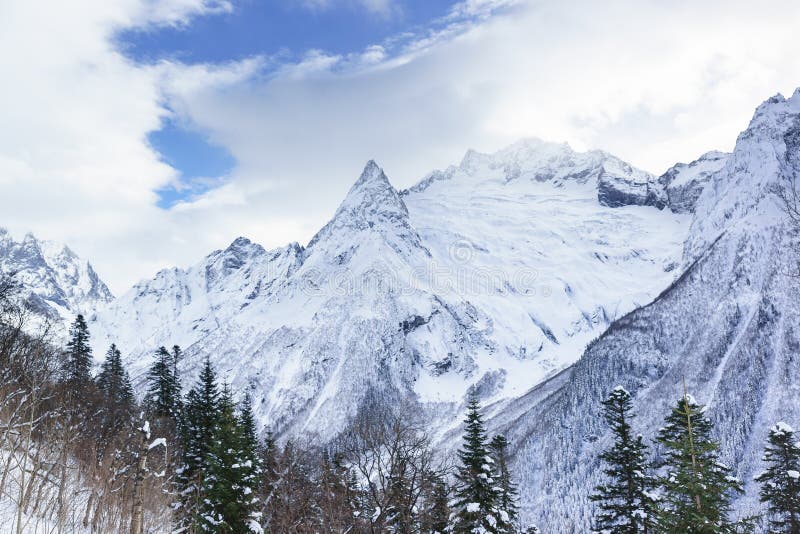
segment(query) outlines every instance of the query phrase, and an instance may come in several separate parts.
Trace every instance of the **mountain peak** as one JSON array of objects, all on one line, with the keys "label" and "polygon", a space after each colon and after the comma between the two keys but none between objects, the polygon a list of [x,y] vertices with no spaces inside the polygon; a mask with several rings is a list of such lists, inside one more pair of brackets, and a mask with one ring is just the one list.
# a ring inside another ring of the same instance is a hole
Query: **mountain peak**
[{"label": "mountain peak", "polygon": [[350,205],[388,201],[389,204],[395,204],[392,198],[397,197],[399,199],[397,192],[389,181],[383,170],[374,160],[370,159],[366,164],[360,176],[350,189],[340,208],[346,205]]},{"label": "mountain peak", "polygon": [[354,230],[374,230],[384,234],[417,234],[410,229],[408,221],[408,210],[398,191],[392,186],[382,168],[373,160],[369,160],[357,181],[352,186],[329,223],[319,231],[309,243],[308,248],[341,229],[350,232]]},{"label": "mountain peak", "polygon": [[32,233],[28,233],[19,241],[15,241],[8,231],[0,230],[0,272],[14,273],[17,280],[26,288],[27,298],[36,304],[36,309],[45,316],[58,317],[71,321],[71,314],[90,311],[112,300],[113,296],[88,262],[80,258],[68,247],[58,242],[39,240]]}]

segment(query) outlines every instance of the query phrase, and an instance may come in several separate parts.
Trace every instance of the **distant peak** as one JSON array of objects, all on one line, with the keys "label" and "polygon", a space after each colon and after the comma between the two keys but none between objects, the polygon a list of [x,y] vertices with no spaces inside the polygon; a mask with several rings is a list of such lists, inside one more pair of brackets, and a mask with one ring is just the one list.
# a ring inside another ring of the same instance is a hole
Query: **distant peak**
[{"label": "distant peak", "polygon": [[247,246],[251,244],[252,243],[248,238],[240,236],[241,237],[238,237],[230,244],[228,248],[237,248]]},{"label": "distant peak", "polygon": [[369,229],[386,224],[391,226],[398,225],[403,227],[407,225],[408,210],[398,192],[390,183],[382,168],[373,160],[369,160],[365,166],[360,176],[351,188],[332,219],[309,243],[307,249],[311,247],[322,238],[331,234],[335,229],[344,227],[348,228]]},{"label": "distant peak", "polygon": [[257,255],[264,253],[265,249],[260,245],[251,241],[250,239],[240,236],[235,239],[223,252],[223,254],[241,257]]},{"label": "distant peak", "polygon": [[391,184],[383,170],[374,160],[369,160],[366,164],[360,176],[350,189],[340,208],[347,206],[368,204],[373,203],[380,203],[388,201],[397,196],[397,192]]},{"label": "distant peak", "polygon": [[387,178],[383,170],[374,160],[370,159],[366,164],[358,180],[354,184],[351,189],[351,191],[359,189],[370,184],[379,184],[377,185],[392,187]]}]

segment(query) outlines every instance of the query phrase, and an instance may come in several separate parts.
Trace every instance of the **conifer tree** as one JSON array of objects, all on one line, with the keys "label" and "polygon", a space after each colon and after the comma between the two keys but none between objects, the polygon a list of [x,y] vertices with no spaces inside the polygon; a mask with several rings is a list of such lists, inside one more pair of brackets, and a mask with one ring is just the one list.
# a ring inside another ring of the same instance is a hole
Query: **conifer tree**
[{"label": "conifer tree", "polygon": [[244,449],[248,440],[244,435],[241,420],[237,417],[230,390],[226,383],[220,398],[219,416],[207,458],[207,473],[203,480],[204,497],[199,523],[202,531],[217,533],[231,533],[260,532],[257,509],[258,502],[253,488],[254,484],[252,459],[247,458],[248,453]]},{"label": "conifer tree", "polygon": [[763,459],[767,465],[767,469],[754,479],[762,484],[760,495],[761,501],[768,504],[771,532],[795,534],[800,534],[800,443],[797,439],[792,428],[785,423],[779,422],[770,429]]},{"label": "conifer tree", "polygon": [[734,493],[742,491],[740,483],[731,476],[731,469],[718,461],[719,445],[711,437],[713,425],[705,415],[703,407],[697,404],[691,396],[684,395],[666,418],[664,427],[659,431],[658,441],[664,448],[666,474],[659,479],[662,489],[658,527],[660,531],[670,534],[702,534],[735,533],[740,526],[728,519],[731,509],[730,501]]},{"label": "conifer tree", "polygon": [[178,369],[177,368],[178,364],[183,357],[182,351],[179,345],[173,345],[172,350],[173,376],[179,377]]},{"label": "conifer tree", "polygon": [[70,329],[70,339],[67,345],[63,370],[64,380],[74,388],[82,389],[89,383],[91,378],[90,374],[92,363],[92,351],[89,342],[90,337],[87,324],[82,314],[78,314]]},{"label": "conifer tree", "polygon": [[179,491],[179,501],[176,505],[176,520],[178,529],[197,531],[200,511],[204,497],[203,493],[204,481],[207,471],[207,458],[219,418],[220,401],[215,372],[209,358],[206,358],[197,383],[188,393],[181,432],[183,457],[182,464],[177,474],[177,480]]},{"label": "conifer tree", "polygon": [[654,480],[648,475],[647,448],[641,436],[633,436],[630,424],[632,406],[631,395],[623,388],[617,385],[606,400],[602,401],[603,415],[613,434],[614,442],[610,449],[603,452],[600,457],[606,464],[604,472],[608,479],[606,483],[595,487],[596,493],[590,496],[591,501],[599,503],[599,509],[595,517],[595,531],[611,534],[636,534],[651,531],[654,524],[656,511],[652,491],[655,485]]},{"label": "conifer tree", "polygon": [[132,404],[134,399],[132,386],[127,371],[122,364],[121,353],[115,344],[112,344],[107,352],[105,360],[97,377],[97,385],[100,392],[104,395],[107,402],[118,408],[129,408]]},{"label": "conifer tree", "polygon": [[182,409],[180,381],[175,373],[175,367],[173,357],[165,347],[160,347],[156,353],[156,358],[147,375],[148,388],[145,399],[145,404],[154,416],[170,419],[177,424],[180,418]]},{"label": "conifer tree", "polygon": [[412,510],[410,482],[407,475],[408,468],[407,463],[408,459],[401,454],[389,465],[386,505],[386,531],[393,534],[410,534],[415,531],[414,525],[415,519]]},{"label": "conifer tree", "polygon": [[493,534],[506,531],[510,524],[508,513],[499,507],[499,496],[493,479],[494,461],[488,452],[486,432],[477,399],[471,395],[468,405],[465,426],[464,443],[458,454],[460,462],[456,475],[455,497],[451,517],[450,533],[459,534],[472,534],[477,532]]},{"label": "conifer tree", "polygon": [[428,476],[428,482],[424,496],[424,503],[425,507],[420,520],[420,532],[427,534],[443,534],[447,531],[450,513],[449,506],[449,494],[447,484],[441,475],[437,473],[430,473]]},{"label": "conifer tree", "polygon": [[358,532],[357,521],[361,514],[362,506],[360,498],[360,490],[351,470],[344,463],[344,459],[341,453],[332,454],[325,452],[323,457],[320,481],[320,488],[319,504],[321,515],[321,520],[325,532]]},{"label": "conifer tree", "polygon": [[507,526],[503,532],[513,532],[516,530],[512,527],[518,522],[518,490],[512,479],[508,468],[507,459],[507,452],[508,442],[504,435],[497,435],[492,438],[490,444],[491,454],[494,460],[494,473],[493,477],[495,481],[496,487],[499,491],[498,502],[499,509],[505,511],[509,519],[504,522]]},{"label": "conifer tree", "polygon": [[241,441],[240,446],[242,463],[242,483],[245,488],[245,492],[253,502],[250,508],[253,518],[257,517],[255,511],[259,509],[258,492],[262,477],[261,458],[257,430],[252,405],[252,400],[248,392],[239,407],[238,421],[241,434]]}]

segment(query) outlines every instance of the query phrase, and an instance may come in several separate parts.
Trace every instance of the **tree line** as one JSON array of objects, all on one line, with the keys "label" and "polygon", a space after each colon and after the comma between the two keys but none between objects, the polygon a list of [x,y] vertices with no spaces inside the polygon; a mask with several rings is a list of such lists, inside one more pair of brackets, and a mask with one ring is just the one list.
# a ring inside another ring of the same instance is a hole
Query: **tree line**
[{"label": "tree line", "polygon": [[732,499],[743,492],[742,483],[733,476],[733,469],[719,461],[719,443],[712,438],[713,425],[701,404],[685,392],[667,416],[655,439],[661,450],[660,459],[649,459],[649,449],[642,436],[633,434],[631,424],[633,407],[631,396],[623,387],[617,386],[603,402],[603,415],[613,435],[613,445],[599,455],[604,464],[605,483],[597,486],[590,499],[597,504],[594,519],[594,531],[610,534],[725,534],[751,531],[760,523],[771,533],[800,534],[800,443],[789,425],[780,421],[769,430],[763,458],[766,469],[753,479],[761,484],[760,499],[767,507],[764,517],[732,518]]},{"label": "tree line", "polygon": [[[0,279],[0,495],[17,507],[12,530],[21,534],[43,521],[54,531],[130,532],[136,534],[167,528],[186,533],[304,532],[335,533],[505,533],[538,532],[537,527],[521,525],[517,491],[508,465],[508,442],[503,435],[488,436],[477,399],[468,400],[462,444],[452,461],[434,450],[425,422],[411,409],[366,408],[343,435],[323,446],[309,441],[275,440],[269,430],[259,431],[249,395],[237,399],[207,358],[194,384],[184,394],[179,371],[181,347],[159,348],[146,375],[143,399],[136,398],[118,346],[111,344],[95,376],[88,327],[82,315],[75,318],[65,350],[57,348],[46,322],[32,335],[30,314],[11,298],[15,284]],[[632,432],[633,406],[630,393],[617,386],[602,405],[614,442],[599,457],[604,463],[604,481],[590,497],[596,506],[594,530],[609,533],[726,533],[750,531],[760,522],[771,532],[800,533],[800,445],[790,425],[778,423],[770,429],[764,454],[765,470],[756,477],[767,511],[764,517],[732,518],[732,499],[743,490],[731,467],[721,464],[712,424],[701,405],[686,393],[676,402],[655,438],[658,453],[653,459],[646,441]]]},{"label": "tree line", "polygon": [[87,323],[79,314],[70,328],[68,344],[59,350],[48,324],[43,324],[40,335],[31,335],[36,320],[10,297],[14,284],[0,286],[0,463],[0,495],[17,509],[12,531],[20,533],[43,527],[53,532],[108,532],[259,533],[505,533],[536,532],[522,529],[518,511],[518,493],[509,469],[507,440],[501,435],[488,436],[477,399],[469,400],[463,444],[454,461],[435,451],[425,421],[411,408],[366,407],[347,431],[326,445],[298,439],[278,441],[257,423],[249,394],[238,399],[228,384],[221,380],[208,357],[194,383],[184,389],[179,371],[182,352],[179,346],[159,348],[144,378],[143,397],[137,399],[119,347],[112,343],[96,373]]}]

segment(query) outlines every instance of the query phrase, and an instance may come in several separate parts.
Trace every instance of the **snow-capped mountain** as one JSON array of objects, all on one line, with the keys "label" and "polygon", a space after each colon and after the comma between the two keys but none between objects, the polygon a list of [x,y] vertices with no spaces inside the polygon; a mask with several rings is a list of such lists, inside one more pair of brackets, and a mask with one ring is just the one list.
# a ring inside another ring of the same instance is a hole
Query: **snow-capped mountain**
[{"label": "snow-capped mountain", "polygon": [[365,407],[411,399],[430,414],[439,438],[455,436],[465,393],[474,390],[489,409],[491,431],[504,431],[513,447],[514,472],[522,490],[523,515],[549,533],[587,531],[592,510],[587,497],[600,476],[597,454],[610,440],[600,414],[600,402],[618,383],[633,393],[637,409],[636,429],[652,437],[685,384],[713,418],[727,460],[748,486],[736,509],[743,515],[760,510],[751,476],[758,470],[766,430],[777,421],[800,421],[800,359],[800,288],[797,283],[798,243],[783,214],[775,188],[800,181],[800,89],[788,100],[778,95],[761,104],[731,154],[711,151],[656,178],[602,151],[575,152],[566,145],[527,139],[491,155],[468,151],[461,163],[432,173],[408,190],[396,191],[381,168],[370,160],[331,219],[305,247],[295,243],[269,251],[243,237],[188,268],[163,270],[115,300],[89,264],[78,259],[68,248],[28,236],[18,243],[0,229],[0,270],[15,273],[32,305],[45,316],[67,322],[77,312],[88,313],[97,355],[113,341],[124,351],[133,376],[141,379],[157,346],[180,344],[186,352],[180,367],[187,386],[207,355],[236,392],[251,391],[259,420],[280,436],[309,434],[332,439]]},{"label": "snow-capped mountain", "polygon": [[34,311],[58,324],[63,324],[72,320],[77,313],[88,313],[113,300],[113,296],[107,287],[94,271],[90,263],[80,258],[65,245],[50,241],[39,240],[29,233],[20,241],[15,241],[5,229],[0,228],[0,273],[14,275],[14,279],[22,288],[23,296]]},{"label": "snow-capped mountain", "polygon": [[451,424],[457,407],[471,386],[487,401],[510,400],[575,361],[589,341],[601,334],[612,321],[650,301],[676,277],[690,216],[663,209],[669,196],[657,178],[602,152],[577,153],[565,146],[529,139],[492,155],[469,151],[460,165],[432,173],[408,191],[397,192],[377,163],[369,162],[332,218],[304,248],[296,244],[270,251],[241,238],[189,268],[162,271],[152,280],[142,282],[92,318],[91,326],[99,354],[113,340],[126,352],[134,376],[143,374],[156,347],[180,343],[187,353],[182,366],[187,383],[207,354],[237,391],[251,388],[259,418],[278,434],[312,432],[329,438],[342,430],[367,399],[413,399],[435,409],[443,426]]},{"label": "snow-capped mountain", "polygon": [[600,415],[600,402],[618,383],[633,393],[638,414],[634,428],[652,439],[669,409],[682,393],[682,381],[699,402],[706,404],[721,442],[723,460],[736,469],[748,492],[737,502],[736,511],[741,517],[759,511],[758,487],[751,479],[759,470],[767,429],[778,421],[800,421],[800,360],[797,353],[800,346],[800,288],[797,283],[798,243],[788,225],[774,188],[800,181],[800,89],[788,100],[779,95],[766,101],[757,110],[748,128],[739,137],[732,155],[723,159],[709,154],[691,166],[674,166],[672,184],[684,182],[681,173],[706,168],[709,182],[698,197],[684,253],[688,266],[684,273],[653,302],[615,321],[574,366],[546,381],[497,413],[491,425],[507,433],[516,447],[514,463],[523,492],[524,514],[547,532],[588,531],[592,508],[587,497],[599,480],[598,452],[609,444],[609,436]]}]

